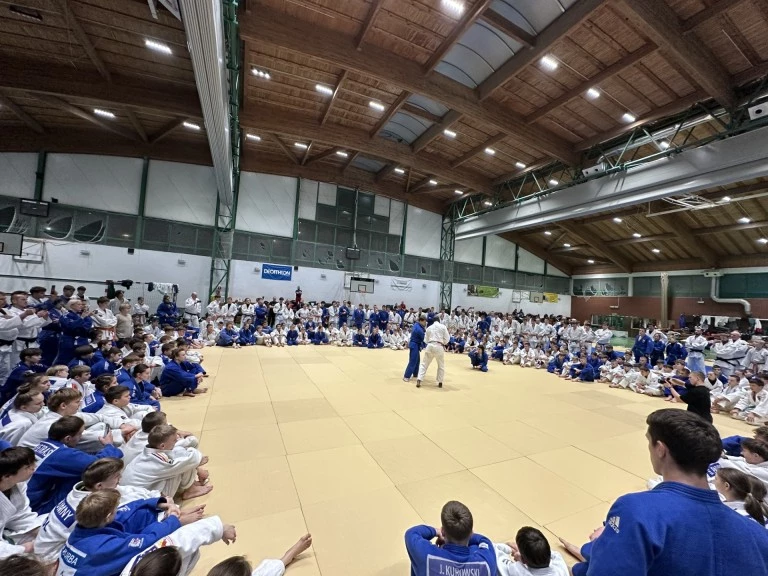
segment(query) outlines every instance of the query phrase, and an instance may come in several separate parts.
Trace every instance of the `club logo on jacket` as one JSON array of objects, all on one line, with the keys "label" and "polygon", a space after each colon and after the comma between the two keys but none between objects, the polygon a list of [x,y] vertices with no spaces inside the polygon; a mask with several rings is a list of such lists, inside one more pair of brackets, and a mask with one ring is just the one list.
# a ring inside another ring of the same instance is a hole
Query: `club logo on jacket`
[{"label": "club logo on jacket", "polygon": [[620,518],[619,516],[615,516],[610,518],[609,517],[608,524],[617,534],[620,532],[619,528],[620,522]]},{"label": "club logo on jacket", "polygon": [[143,538],[132,538],[128,544],[129,547],[134,547],[138,548],[142,546],[143,542]]}]

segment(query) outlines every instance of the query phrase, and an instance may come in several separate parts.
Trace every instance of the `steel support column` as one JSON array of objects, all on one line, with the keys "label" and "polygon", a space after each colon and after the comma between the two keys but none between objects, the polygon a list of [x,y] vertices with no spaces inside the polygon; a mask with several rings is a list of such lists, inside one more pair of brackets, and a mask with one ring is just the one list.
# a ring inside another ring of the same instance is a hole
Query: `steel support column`
[{"label": "steel support column", "polygon": [[456,210],[452,207],[447,214],[443,216],[441,231],[440,270],[440,305],[441,309],[450,310],[452,301],[452,288],[454,276],[455,226]]},{"label": "steel support column", "polygon": [[[47,151],[39,151],[38,156],[37,167],[35,173],[35,177],[34,200],[38,201],[42,201],[46,163],[47,159]],[[38,218],[32,218],[32,224],[31,237],[37,237],[39,231],[38,228]]]},{"label": "steel support column", "polygon": [[149,164],[150,161],[148,157],[144,157],[143,160],[139,200],[138,213],[134,237],[134,247],[139,249],[143,237],[144,225],[144,220],[147,188]]}]

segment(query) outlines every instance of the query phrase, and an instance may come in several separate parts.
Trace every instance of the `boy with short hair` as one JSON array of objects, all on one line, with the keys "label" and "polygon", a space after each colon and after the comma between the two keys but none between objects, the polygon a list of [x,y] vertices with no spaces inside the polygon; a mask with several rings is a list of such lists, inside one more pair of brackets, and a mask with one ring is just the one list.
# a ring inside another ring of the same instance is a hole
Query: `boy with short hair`
[{"label": "boy with short hair", "polygon": [[[126,465],[142,452],[147,445],[149,434],[155,426],[168,425],[167,416],[163,411],[154,411],[145,415],[141,421],[140,429],[121,449],[123,452],[123,460]],[[197,448],[199,443],[198,439],[189,432],[177,430],[179,438],[176,442],[175,446],[183,448]]]},{"label": "boy with short hair", "polygon": [[544,535],[540,530],[530,527],[523,527],[518,531],[514,542],[500,543],[494,544],[497,560],[499,576],[569,576],[570,574],[568,566],[560,553],[551,550],[549,543]]},{"label": "boy with short hair", "polygon": [[40,363],[42,356],[42,351],[38,348],[27,348],[20,351],[20,362],[13,368],[5,382],[0,387],[0,394],[2,401],[7,401],[15,395],[18,388],[24,381],[27,374],[32,373],[45,373],[48,367]]},{"label": "boy with short hair", "polygon": [[23,393],[17,394],[14,400],[13,407],[0,421],[0,439],[7,441],[12,445],[16,446],[23,435],[38,419],[39,414],[44,406],[44,399],[43,394],[39,392],[33,393]]},{"label": "boy with short hair", "polygon": [[704,383],[704,373],[697,371],[693,371],[689,377],[689,382],[684,393],[679,393],[673,383],[675,379],[666,380],[664,385],[676,400],[680,400],[688,405],[687,411],[697,414],[707,421],[712,423],[711,406],[709,392]]},{"label": "boy with short hair", "polygon": [[[412,527],[405,534],[405,544],[411,563],[411,576],[425,576],[439,574],[473,574],[473,576],[496,576],[497,562],[493,544],[487,537],[473,533],[473,516],[465,505],[457,501],[449,501],[443,507],[441,513],[441,529],[423,525]],[[436,543],[430,542],[436,538]]]},{"label": "boy with short hair", "polygon": [[74,358],[66,365],[71,369],[76,366],[86,366],[90,367],[93,362],[94,354],[94,348],[89,344],[76,347],[74,351]]},{"label": "boy with short hair", "polygon": [[131,403],[131,391],[125,386],[117,385],[106,390],[104,394],[105,404],[97,413],[98,414],[117,419],[124,423],[140,428],[142,418],[148,413],[154,411],[154,408],[150,406],[144,406]]}]

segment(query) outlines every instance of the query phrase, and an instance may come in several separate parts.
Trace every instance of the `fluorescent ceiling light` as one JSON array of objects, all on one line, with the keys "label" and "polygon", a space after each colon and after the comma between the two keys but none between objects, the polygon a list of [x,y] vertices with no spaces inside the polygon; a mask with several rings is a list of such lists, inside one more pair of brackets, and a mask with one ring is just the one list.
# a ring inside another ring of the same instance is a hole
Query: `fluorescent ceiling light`
[{"label": "fluorescent ceiling light", "polygon": [[599,98],[601,94],[600,91],[594,88],[589,88],[586,93],[586,94],[588,98],[593,100]]},{"label": "fluorescent ceiling light", "polygon": [[308,145],[304,143],[299,142],[295,142],[294,145],[296,147],[302,149],[308,149]]},{"label": "fluorescent ceiling light", "polygon": [[621,223],[622,221],[622,219],[618,217],[614,217],[616,218],[613,218],[613,221],[617,223]]},{"label": "fluorescent ceiling light", "polygon": [[639,233],[636,232],[631,235],[635,238],[640,238],[643,236]]},{"label": "fluorescent ceiling light", "polygon": [[267,80],[271,79],[271,77],[269,73],[263,70],[253,67],[252,72],[255,76],[266,79]]},{"label": "fluorescent ceiling light", "polygon": [[558,69],[558,62],[553,56],[547,55],[541,58],[540,62],[545,69],[552,71]]},{"label": "fluorescent ceiling light", "polygon": [[563,246],[567,248],[570,248],[571,246],[571,244],[569,243],[564,243]]},{"label": "fluorescent ceiling light", "polygon": [[246,134],[246,139],[248,140],[257,141],[255,142],[261,141],[261,137],[257,135],[253,134]]},{"label": "fluorescent ceiling light", "polygon": [[670,146],[670,144],[668,141],[664,140],[660,142],[659,141],[659,146],[663,149],[667,150]]},{"label": "fluorescent ceiling light", "polygon": [[404,174],[405,172],[405,170],[401,168],[397,167],[399,168],[395,168],[394,171],[395,172],[399,174]]},{"label": "fluorescent ceiling light", "polygon": [[486,206],[492,206],[492,202],[487,200],[482,203]]},{"label": "fluorescent ceiling light", "polygon": [[109,111],[97,108],[93,110],[94,114],[104,117],[112,119],[116,118],[115,114]]},{"label": "fluorescent ceiling light", "polygon": [[149,39],[145,39],[145,46],[153,50],[164,53],[169,55],[172,54],[170,47],[165,44],[160,43]]},{"label": "fluorescent ceiling light", "polygon": [[636,121],[636,117],[632,114],[628,112],[623,114],[622,118],[625,122],[630,123],[632,123]]},{"label": "fluorescent ceiling light", "polygon": [[551,179],[550,178],[549,183],[552,186],[556,186],[559,184],[558,180],[554,179]]},{"label": "fluorescent ceiling light", "polygon": [[766,238],[761,238],[757,240],[757,241],[762,244],[768,244],[768,239]]},{"label": "fluorescent ceiling light", "polygon": [[339,150],[340,151],[336,151],[336,155],[340,156],[341,157],[346,158],[350,155],[347,152]]},{"label": "fluorescent ceiling light", "polygon": [[431,179],[429,181],[429,184],[434,186],[438,184],[437,180]]},{"label": "fluorescent ceiling light", "polygon": [[194,130],[200,130],[200,126],[197,124],[185,121],[183,124],[184,127]]},{"label": "fluorescent ceiling light", "polygon": [[730,202],[731,201],[731,197],[727,196],[724,196],[721,200],[721,202],[726,203]]},{"label": "fluorescent ceiling light", "polygon": [[523,163],[518,161],[518,162],[515,163],[515,166],[521,170],[526,168],[526,164]]},{"label": "fluorescent ceiling light", "polygon": [[331,87],[320,84],[316,84],[315,89],[319,92],[328,95],[333,95],[334,91]]},{"label": "fluorescent ceiling light", "polygon": [[485,153],[491,155],[495,155],[496,151],[494,149],[490,148],[486,148],[485,151]]},{"label": "fluorescent ceiling light", "polygon": [[742,217],[738,219],[738,222],[742,224],[746,224],[750,222],[751,220],[750,218],[746,217]]},{"label": "fluorescent ceiling light", "polygon": [[381,103],[376,101],[370,101],[369,104],[370,107],[378,111],[383,111],[387,108]]},{"label": "fluorescent ceiling light", "polygon": [[463,193],[463,191],[456,189],[455,191],[454,189],[455,194],[460,195],[464,194]]},{"label": "fluorescent ceiling light", "polygon": [[547,230],[547,231],[544,232],[545,235],[550,236],[552,235],[552,232]]},{"label": "fluorescent ceiling light", "polygon": [[653,247],[652,252],[657,254],[660,253],[660,249],[654,248]]},{"label": "fluorescent ceiling light", "polygon": [[451,14],[457,16],[461,16],[465,9],[464,1],[463,3],[461,0],[442,0],[441,3],[445,10]]},{"label": "fluorescent ceiling light", "polygon": [[594,264],[595,262],[594,260],[590,259],[586,261],[590,264]]},{"label": "fluorescent ceiling light", "polygon": [[450,138],[455,138],[457,134],[456,132],[449,129],[446,129],[442,132],[444,132],[444,135]]}]

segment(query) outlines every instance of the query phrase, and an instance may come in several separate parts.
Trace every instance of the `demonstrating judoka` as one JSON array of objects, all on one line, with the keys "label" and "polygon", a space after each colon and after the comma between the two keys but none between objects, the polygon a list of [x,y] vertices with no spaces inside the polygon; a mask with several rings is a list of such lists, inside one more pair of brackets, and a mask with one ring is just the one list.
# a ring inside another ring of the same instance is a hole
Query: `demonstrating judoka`
[{"label": "demonstrating judoka", "polygon": [[409,382],[412,376],[418,373],[420,362],[420,350],[424,347],[424,343],[426,319],[426,315],[420,314],[416,322],[414,323],[409,342],[409,361],[404,374],[404,381]]},{"label": "demonstrating judoka", "polygon": [[445,364],[444,360],[445,348],[451,338],[446,327],[442,324],[436,315],[434,322],[427,328],[425,337],[427,344],[425,351],[424,358],[421,363],[419,369],[416,386],[420,387],[423,379],[433,359],[437,362],[437,379],[438,387],[442,388],[444,377],[444,368]]}]

